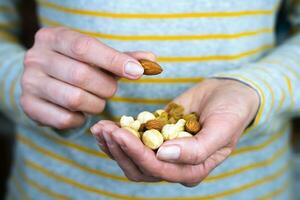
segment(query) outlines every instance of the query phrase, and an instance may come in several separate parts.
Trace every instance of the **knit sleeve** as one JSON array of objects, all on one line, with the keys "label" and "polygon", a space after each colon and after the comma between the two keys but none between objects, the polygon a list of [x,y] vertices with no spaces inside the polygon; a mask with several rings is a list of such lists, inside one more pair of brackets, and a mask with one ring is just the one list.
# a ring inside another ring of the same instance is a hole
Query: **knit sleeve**
[{"label": "knit sleeve", "polygon": [[87,129],[90,125],[90,120],[86,121],[85,125],[79,128],[66,131],[57,131],[53,129],[39,126],[39,125],[26,116],[21,107],[20,102],[20,98],[22,93],[21,86],[21,78],[23,71],[23,61],[26,50],[21,44],[18,40],[20,33],[20,18],[16,9],[18,2],[17,0],[1,0],[0,3],[0,110],[11,119],[16,123],[25,126],[30,126],[36,128],[42,129],[41,132],[47,132],[51,134],[55,134],[60,137],[72,137],[80,135],[85,133]]}]

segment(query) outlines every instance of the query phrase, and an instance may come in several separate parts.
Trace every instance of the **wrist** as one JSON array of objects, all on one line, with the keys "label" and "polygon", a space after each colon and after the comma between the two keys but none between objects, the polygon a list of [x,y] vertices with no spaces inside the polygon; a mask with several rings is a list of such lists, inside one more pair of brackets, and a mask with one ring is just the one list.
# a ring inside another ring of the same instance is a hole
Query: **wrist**
[{"label": "wrist", "polygon": [[219,86],[229,88],[238,91],[239,95],[244,97],[246,103],[245,106],[247,106],[249,111],[249,122],[247,127],[251,125],[254,121],[258,113],[260,105],[261,99],[260,101],[260,96],[258,91],[250,85],[237,79],[231,78],[215,77],[217,78],[211,78],[217,81]]}]

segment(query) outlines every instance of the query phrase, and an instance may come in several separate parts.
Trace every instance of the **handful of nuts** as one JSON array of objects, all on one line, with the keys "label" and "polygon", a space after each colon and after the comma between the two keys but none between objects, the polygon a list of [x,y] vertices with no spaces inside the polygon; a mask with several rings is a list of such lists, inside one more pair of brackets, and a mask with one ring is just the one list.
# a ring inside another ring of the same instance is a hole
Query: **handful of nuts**
[{"label": "handful of nuts", "polygon": [[157,110],[153,113],[146,111],[139,113],[136,120],[130,116],[122,116],[120,120],[120,127],[124,128],[130,132],[137,137],[140,138],[145,145],[154,150],[159,148],[163,143],[164,141],[178,138],[187,137],[191,137],[195,134],[200,131],[201,127],[199,120],[199,116],[195,113],[184,114],[184,109],[182,106],[172,102],[167,106],[166,110]]}]

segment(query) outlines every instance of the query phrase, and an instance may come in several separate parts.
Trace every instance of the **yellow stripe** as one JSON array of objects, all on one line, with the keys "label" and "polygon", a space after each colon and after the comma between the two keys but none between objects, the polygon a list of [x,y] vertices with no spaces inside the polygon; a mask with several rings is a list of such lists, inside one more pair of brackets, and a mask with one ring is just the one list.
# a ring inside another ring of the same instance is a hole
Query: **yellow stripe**
[{"label": "yellow stripe", "polygon": [[[99,38],[111,40],[130,41],[173,41],[194,40],[223,40],[238,39],[243,37],[247,37],[259,35],[273,32],[273,30],[268,28],[262,28],[264,29],[259,29],[254,31],[240,32],[237,33],[219,34],[195,35],[117,35],[94,32],[85,31],[77,29],[76,30],[84,34]],[[71,28],[74,29],[76,28]]]},{"label": "yellow stripe", "polygon": [[[102,177],[117,181],[134,183],[129,181],[126,177],[107,173],[101,170],[98,170],[90,168],[70,159],[66,158],[48,150],[32,142],[28,139],[20,134],[18,134],[18,140],[22,143],[33,149],[38,152],[51,158],[69,165],[72,167],[76,168],[91,174]],[[273,154],[275,155],[271,157],[271,158],[264,161],[253,164],[247,165],[233,170],[228,172],[213,176],[208,177],[205,181],[213,181],[222,179],[226,178],[230,176],[233,176],[239,173],[254,169],[254,168],[263,167],[269,165],[277,159],[279,159],[282,154],[283,154],[282,151],[286,151],[288,147],[287,145],[279,151]],[[244,148],[244,151],[240,151],[239,153],[244,153],[246,152]],[[278,139],[276,134],[276,138],[272,138],[274,141],[274,139]],[[233,155],[237,155],[238,153],[234,153]],[[255,152],[258,149],[254,149]],[[279,136],[281,135],[280,133]]]},{"label": "yellow stripe", "polygon": [[46,155],[51,158],[66,164],[70,165],[70,166],[81,170],[92,174],[106,178],[113,180],[124,182],[129,182],[129,181],[126,177],[122,176],[115,175],[107,173],[101,170],[98,170],[86,167],[82,165],[71,159],[67,158],[66,158],[39,146],[32,142],[31,141],[20,134],[18,134],[18,140],[22,143],[39,152],[44,155]]},{"label": "yellow stripe", "polygon": [[67,197],[66,196],[50,190],[46,187],[41,185],[41,184],[36,182],[28,177],[23,173],[21,175],[26,183],[27,183],[33,188],[41,192],[42,192],[50,197],[51,197],[58,200],[69,200],[73,198]]},{"label": "yellow stripe", "polygon": [[155,104],[153,105],[160,104],[166,104],[173,100],[171,99],[166,99],[150,98],[152,99],[144,98],[135,98],[125,97],[115,96],[111,98],[110,97],[109,101],[114,102],[131,103],[138,104],[136,103],[143,104]]},{"label": "yellow stripe", "polygon": [[[289,65],[284,62],[284,61],[277,59],[271,58],[273,59],[264,60],[263,63],[275,64],[276,65],[282,66],[286,69],[290,71],[295,75],[298,80],[300,80],[300,74],[294,69]],[[299,64],[299,60],[295,60],[291,57],[288,58],[292,60],[295,62],[297,63],[295,64]],[[281,56],[285,56],[285,55],[286,54],[282,53]],[[287,54],[286,57],[288,57],[288,56]],[[299,44],[300,46],[300,43]]]},{"label": "yellow stripe", "polygon": [[272,134],[269,139],[258,145],[254,146],[249,146],[241,147],[233,151],[233,153],[229,156],[236,156],[245,153],[253,152],[254,151],[258,151],[263,149],[268,146],[274,142],[279,140],[279,138],[283,139],[281,137],[286,134],[287,129],[288,131],[289,126],[286,125],[283,130],[280,131],[275,134]]},{"label": "yellow stripe", "polygon": [[[110,99],[108,99],[112,102],[132,103],[137,104],[156,104],[154,105],[161,104],[166,104],[173,100],[171,99],[166,99],[150,98],[152,99],[146,98],[139,98],[125,97],[115,96]],[[266,86],[267,86],[270,91],[272,95],[272,103],[276,102],[275,101],[274,97],[274,93],[273,93],[272,89],[268,83],[263,80],[262,80]],[[262,109],[264,107],[263,102],[261,105]],[[251,83],[255,84],[254,82]],[[262,114],[260,113],[259,113],[260,115]],[[241,77],[240,74],[239,76]],[[273,107],[273,104],[272,105]]]},{"label": "yellow stripe", "polygon": [[169,57],[165,56],[159,57],[157,59],[158,62],[200,62],[219,61],[229,61],[241,59],[247,57],[249,57],[256,54],[261,53],[270,49],[274,47],[274,45],[272,44],[266,44],[251,50],[250,50],[236,54],[228,55],[219,55],[201,56],[198,57],[196,56],[187,57],[189,56],[177,57]]},{"label": "yellow stripe", "polygon": [[0,96],[1,94],[0,98],[2,95],[2,100],[3,104],[5,104],[6,96],[5,90],[5,86],[7,82],[6,78],[5,80],[6,76],[7,78],[8,77],[14,68],[13,65],[14,67],[15,62],[19,62],[18,61],[14,61],[12,65],[10,67],[9,65],[7,69],[2,76],[5,77],[5,78],[4,77],[4,79],[0,80]]},{"label": "yellow stripe", "polygon": [[289,107],[290,111],[292,109],[295,104],[294,95],[293,87],[290,79],[288,78],[290,77],[284,76],[284,78],[286,82],[287,86],[291,101],[291,103]]},{"label": "yellow stripe", "polygon": [[8,42],[11,42],[16,43],[18,41],[17,37],[14,36],[8,33],[1,31],[0,32],[0,40],[4,40]]},{"label": "yellow stripe", "polygon": [[[291,67],[285,63],[284,63],[280,60],[274,59],[270,59],[263,62],[266,63],[275,64],[280,66],[284,66],[286,70],[290,71],[300,82],[300,74],[295,70]],[[286,76],[284,76],[284,78],[286,82],[288,87],[288,91],[291,98],[292,103],[291,101],[290,109],[292,109],[292,108],[295,104],[294,92],[291,80]]]},{"label": "yellow stripe", "polygon": [[[129,196],[121,194],[113,193],[106,191],[100,189],[93,186],[83,184],[74,180],[57,174],[48,170],[42,166],[34,162],[29,160],[25,160],[25,165],[30,168],[44,174],[50,178],[54,179],[56,181],[62,182],[85,191],[112,198],[127,200],[142,200],[154,199],[145,197]],[[173,199],[171,200],[177,199],[190,200],[209,199],[220,198],[232,195],[258,186],[272,181],[278,178],[284,174],[290,165],[286,164],[272,175],[266,176],[264,178],[256,180],[240,186],[236,188],[231,189],[210,195],[205,196],[193,197],[182,197],[160,198],[155,198],[155,199],[160,200],[168,200]]]},{"label": "yellow stripe", "polygon": [[[46,133],[42,133],[41,135],[49,140],[53,142],[64,146],[78,151],[89,155],[105,159],[109,159],[107,155],[100,151],[76,144],[66,140],[59,139],[51,135]],[[254,151],[258,151],[264,148],[273,142],[279,140],[277,139],[284,135],[289,126],[285,126],[284,129],[275,134],[274,134],[267,140],[261,144],[254,146],[241,147],[241,148],[234,150],[234,152],[230,155],[233,156],[240,155],[240,154]]]},{"label": "yellow stripe", "polygon": [[[163,56],[157,58],[157,61],[162,62],[199,62],[218,61],[225,61],[236,60],[244,58],[253,55],[263,52],[274,47],[274,44],[266,44],[261,46],[254,49],[243,52],[237,54],[227,55],[220,55],[200,56],[195,56],[187,57],[189,56],[175,57]],[[52,26],[60,26],[62,25],[56,22],[54,23],[49,23],[49,20],[42,18],[43,23],[47,24],[47,23]],[[72,28],[73,30],[78,31],[85,34],[98,37],[99,36],[94,35],[89,32],[83,31],[78,29]]]},{"label": "yellow stripe", "polygon": [[89,154],[87,155],[98,157],[104,159],[110,159],[108,156],[99,150],[97,150],[90,148],[74,143],[71,142],[67,140],[61,139],[60,139],[49,134],[45,132],[41,132],[40,135],[55,143],[63,146],[68,148],[76,150],[82,153]]},{"label": "yellow stripe", "polygon": [[282,87],[281,89],[281,93],[282,93],[279,103],[278,107],[277,112],[280,112],[283,106],[283,102],[284,103],[286,99],[285,92]]},{"label": "yellow stripe", "polygon": [[18,112],[19,111],[17,105],[16,101],[18,100],[15,97],[15,90],[17,85],[16,84],[20,76],[20,74],[16,74],[18,75],[12,82],[10,88],[9,100],[11,105],[15,112]]},{"label": "yellow stripe", "polygon": [[204,182],[208,182],[215,181],[233,176],[234,176],[238,174],[244,173],[248,171],[253,170],[260,168],[269,166],[271,165],[288,151],[289,147],[289,143],[286,143],[285,145],[276,152],[269,158],[260,162],[253,163],[248,165],[231,170],[218,175],[210,176],[207,177],[204,181]]},{"label": "yellow stripe", "polygon": [[3,6],[5,5],[0,5],[0,13],[16,13],[15,9],[13,7]]},{"label": "yellow stripe", "polygon": [[275,98],[275,94],[272,88],[268,82],[267,82],[263,79],[260,80],[265,84],[265,85],[268,89],[271,94],[271,104],[269,106],[272,110],[274,108]]},{"label": "yellow stripe", "polygon": [[237,78],[241,78],[241,80],[245,80],[245,81],[250,83],[259,91],[261,99],[260,106],[258,113],[256,117],[253,125],[245,131],[245,134],[248,133],[255,128],[260,121],[262,116],[262,112],[263,113],[265,106],[265,96],[262,89],[261,88],[261,87],[251,80],[241,75],[237,74],[230,74]]},{"label": "yellow stripe", "polygon": [[98,38],[111,40],[130,41],[171,41],[194,40],[223,40],[238,39],[243,37],[247,37],[259,35],[263,34],[272,33],[274,29],[270,28],[261,28],[256,30],[248,31],[233,33],[215,34],[191,35],[120,35],[97,32],[88,31],[73,27],[64,23],[52,20],[46,17],[39,17],[42,22],[42,23],[48,26],[61,26],[68,27],[74,30],[87,35]]},{"label": "yellow stripe", "polygon": [[21,186],[19,182],[16,178],[16,176],[13,176],[12,179],[13,184],[17,190],[19,195],[21,195],[24,200],[31,200],[26,192]]},{"label": "yellow stripe", "polygon": [[116,13],[101,11],[97,11],[87,10],[72,8],[67,7],[53,3],[47,2],[44,0],[38,0],[41,6],[63,12],[71,14],[98,17],[108,18],[131,19],[159,19],[157,20],[166,19],[191,18],[225,18],[232,17],[255,16],[259,16],[272,15],[275,10],[275,7],[270,10],[249,10],[235,11],[205,12],[183,13]]},{"label": "yellow stripe", "polygon": [[137,80],[131,80],[123,78],[118,81],[122,83],[139,84],[175,84],[194,83],[198,83],[204,80],[206,78],[202,77],[176,77],[174,78],[144,78]]},{"label": "yellow stripe", "polygon": [[290,186],[290,181],[288,180],[286,181],[285,181],[283,185],[279,188],[275,190],[270,193],[267,194],[261,197],[257,198],[257,200],[271,200],[278,196],[288,189]]},{"label": "yellow stripe", "polygon": [[[117,115],[119,116],[116,115],[112,115],[108,113],[106,112],[108,111],[105,111],[97,115],[98,116],[105,119],[114,121],[115,122],[119,122],[121,117],[122,116]],[[87,130],[89,134],[91,133],[89,129]]]},{"label": "yellow stripe", "polygon": [[18,28],[19,24],[18,22],[7,22],[3,23],[5,22],[0,22],[0,29],[5,29],[3,30],[9,29],[13,29]]}]

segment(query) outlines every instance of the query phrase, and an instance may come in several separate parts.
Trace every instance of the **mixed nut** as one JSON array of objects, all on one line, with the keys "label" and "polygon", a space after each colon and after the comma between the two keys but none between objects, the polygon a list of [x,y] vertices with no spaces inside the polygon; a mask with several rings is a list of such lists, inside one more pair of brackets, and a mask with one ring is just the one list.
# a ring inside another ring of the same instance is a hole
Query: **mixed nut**
[{"label": "mixed nut", "polygon": [[159,148],[163,143],[165,141],[178,138],[187,137],[191,137],[195,134],[199,132],[201,128],[199,121],[199,116],[195,113],[184,114],[184,109],[182,106],[172,102],[167,107],[165,110],[157,110],[153,113],[146,111],[139,113],[136,119],[130,116],[122,116],[120,120],[120,126],[142,140],[145,145],[154,150]]},{"label": "mixed nut", "polygon": [[[165,141],[177,138],[187,137],[191,137],[195,134],[199,132],[201,128],[199,121],[199,117],[196,113],[184,114],[184,109],[181,105],[171,102],[165,110],[161,109],[157,110],[153,113],[146,111],[139,113],[136,119],[130,116],[122,116],[120,120],[120,126],[128,131],[140,139],[148,147],[154,150],[159,148],[163,143]],[[142,59],[138,60],[144,69],[144,75],[155,75],[159,74],[163,71],[161,67],[158,63],[151,61]]]},{"label": "mixed nut", "polygon": [[163,70],[162,68],[158,63],[144,59],[140,59],[139,61],[142,66],[144,69],[144,75],[155,75],[160,74]]}]

